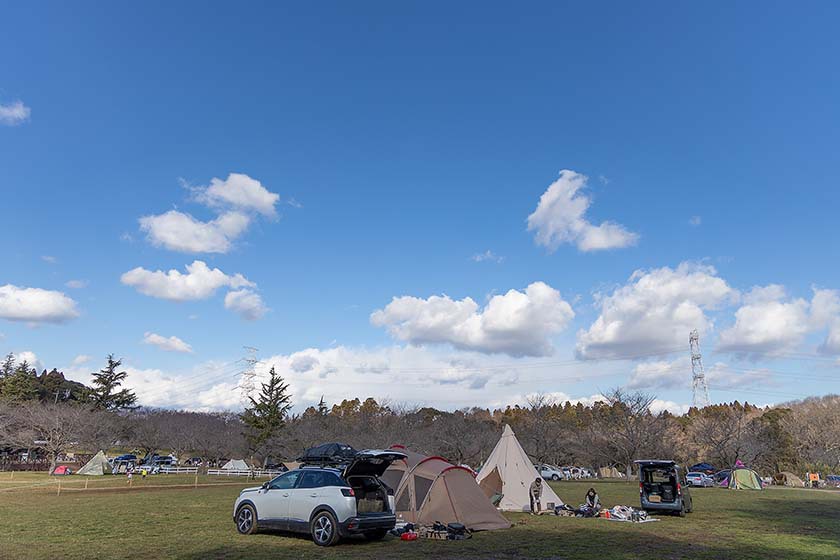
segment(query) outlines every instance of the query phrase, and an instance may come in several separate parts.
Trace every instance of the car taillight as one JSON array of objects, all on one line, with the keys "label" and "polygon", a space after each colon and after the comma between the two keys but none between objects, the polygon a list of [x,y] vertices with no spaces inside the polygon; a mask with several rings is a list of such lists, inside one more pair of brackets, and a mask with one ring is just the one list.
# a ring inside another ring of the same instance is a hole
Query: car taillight
[{"label": "car taillight", "polygon": [[676,486],[677,491],[677,495],[680,496],[681,496],[681,484],[679,483],[677,483],[677,488]]},{"label": "car taillight", "polygon": [[344,497],[354,497],[354,490],[351,488],[342,488],[341,491]]},{"label": "car taillight", "polygon": [[640,494],[643,494],[643,483],[641,482],[640,481],[639,486]]}]

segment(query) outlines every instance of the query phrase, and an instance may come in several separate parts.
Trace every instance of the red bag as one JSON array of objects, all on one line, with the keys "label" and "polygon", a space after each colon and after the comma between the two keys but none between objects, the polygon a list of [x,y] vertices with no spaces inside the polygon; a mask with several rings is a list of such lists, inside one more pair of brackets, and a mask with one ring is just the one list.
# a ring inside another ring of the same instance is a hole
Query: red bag
[{"label": "red bag", "polygon": [[415,532],[407,532],[405,533],[404,533],[400,536],[401,540],[406,541],[413,541],[418,539],[418,534]]}]

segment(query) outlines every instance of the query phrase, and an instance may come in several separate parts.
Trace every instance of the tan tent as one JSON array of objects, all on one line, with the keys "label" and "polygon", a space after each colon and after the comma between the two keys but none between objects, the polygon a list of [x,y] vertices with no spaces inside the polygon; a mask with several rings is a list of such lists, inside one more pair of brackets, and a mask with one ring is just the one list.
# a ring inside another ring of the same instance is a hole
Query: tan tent
[{"label": "tan tent", "polygon": [[[530,511],[530,503],[529,490],[531,484],[537,479],[542,479],[533,464],[521,446],[511,428],[506,425],[501,438],[475,479],[488,496],[501,493],[502,497],[498,507],[505,511]],[[542,509],[547,509],[551,503],[555,506],[564,504],[547,482],[543,487],[541,501]]]},{"label": "tan tent", "polygon": [[614,467],[599,467],[599,478],[622,478],[624,475]]},{"label": "tan tent", "polygon": [[96,455],[81,468],[77,473],[79,475],[97,475],[112,474],[112,466],[108,461],[103,451],[99,451]]},{"label": "tan tent", "polygon": [[300,463],[296,461],[283,461],[283,463],[287,468],[289,471],[297,469],[300,467],[301,463]]},{"label": "tan tent", "polygon": [[804,487],[806,486],[804,481],[794,474],[786,471],[783,471],[778,473],[773,476],[774,482],[778,485],[782,485],[792,487]]},{"label": "tan tent", "polygon": [[407,455],[405,461],[395,461],[380,478],[390,487],[395,489],[396,513],[401,520],[422,525],[430,525],[436,521],[443,523],[460,523],[472,530],[488,530],[509,528],[510,524],[493,506],[477,484],[469,469],[451,464],[441,457],[429,457],[407,450],[401,446],[393,446]]}]

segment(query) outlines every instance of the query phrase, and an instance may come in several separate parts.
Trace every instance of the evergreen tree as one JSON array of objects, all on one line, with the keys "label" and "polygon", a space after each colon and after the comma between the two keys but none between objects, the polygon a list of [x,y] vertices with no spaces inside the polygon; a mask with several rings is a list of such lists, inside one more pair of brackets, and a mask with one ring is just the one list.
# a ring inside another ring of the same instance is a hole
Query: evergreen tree
[{"label": "evergreen tree", "polygon": [[0,380],[13,374],[15,369],[15,358],[13,354],[9,353],[5,358],[0,366]]},{"label": "evergreen tree", "polygon": [[38,387],[38,381],[35,368],[30,368],[28,362],[24,360],[14,370],[12,374],[4,377],[0,381],[0,396],[4,401],[18,403],[30,400],[37,400],[39,396]]},{"label": "evergreen tree", "polygon": [[246,408],[242,415],[242,420],[249,429],[246,437],[254,450],[261,448],[268,442],[279,434],[280,430],[285,426],[287,414],[291,408],[291,397],[288,393],[288,384],[284,382],[281,376],[277,374],[273,366],[269,372],[268,382],[262,384],[260,393],[256,399],[249,397],[250,406]]},{"label": "evergreen tree", "polygon": [[137,397],[130,389],[119,389],[127,375],[127,371],[118,371],[121,365],[121,359],[117,361],[111,353],[107,358],[107,365],[97,373],[92,373],[93,378],[92,387],[88,394],[88,399],[95,408],[111,411],[134,408]]}]

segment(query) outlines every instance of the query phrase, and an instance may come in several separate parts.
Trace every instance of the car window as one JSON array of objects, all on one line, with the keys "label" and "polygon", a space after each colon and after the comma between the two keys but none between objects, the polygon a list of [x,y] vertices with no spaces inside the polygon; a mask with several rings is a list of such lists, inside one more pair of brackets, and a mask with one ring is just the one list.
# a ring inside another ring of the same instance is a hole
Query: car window
[{"label": "car window", "polygon": [[279,476],[273,479],[269,484],[269,489],[292,489],[295,485],[300,474],[300,471],[293,471]]},{"label": "car window", "polygon": [[297,488],[318,488],[330,486],[346,486],[339,476],[334,473],[327,471],[309,471],[303,473],[301,480]]}]

